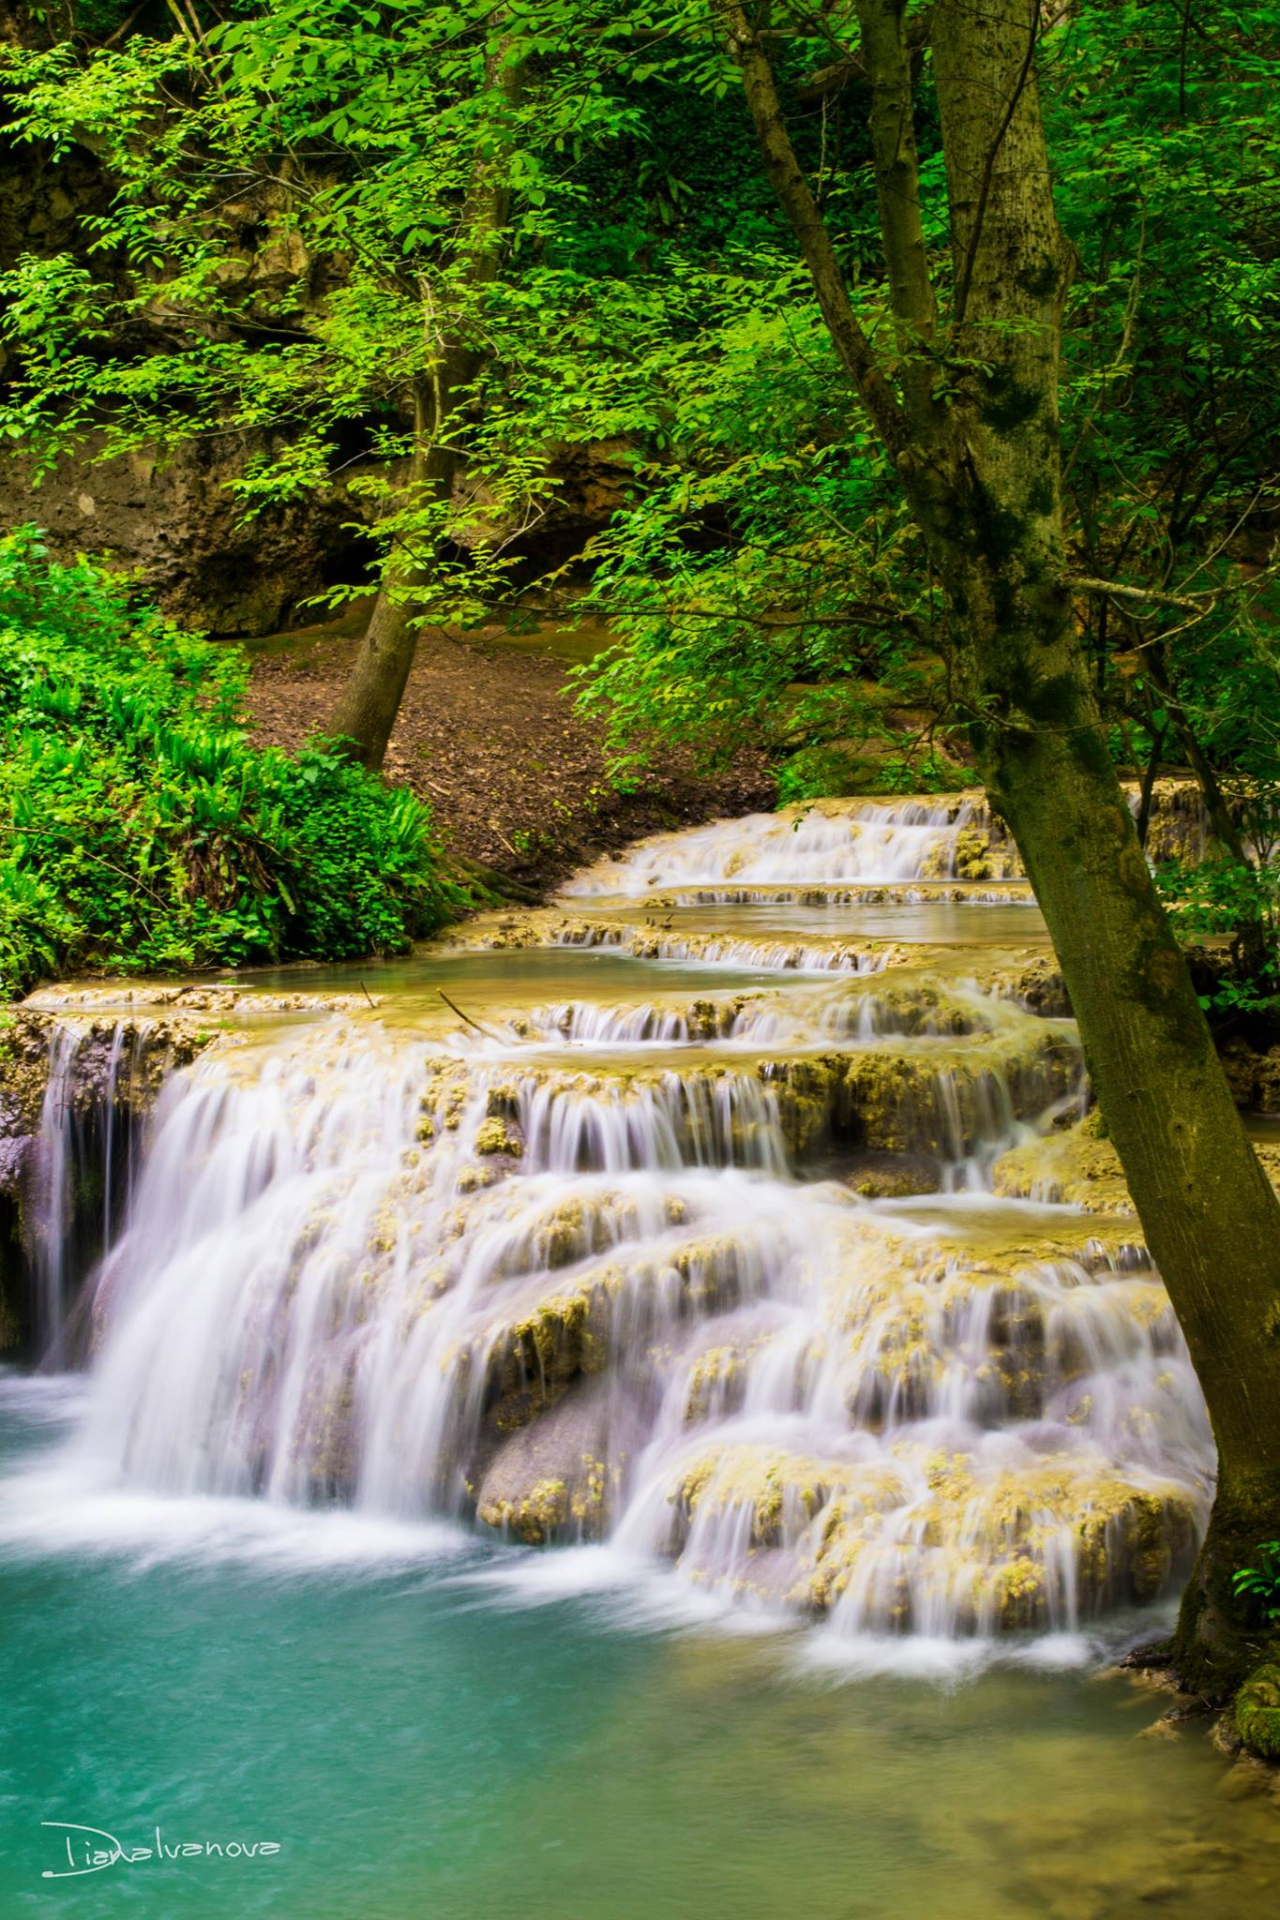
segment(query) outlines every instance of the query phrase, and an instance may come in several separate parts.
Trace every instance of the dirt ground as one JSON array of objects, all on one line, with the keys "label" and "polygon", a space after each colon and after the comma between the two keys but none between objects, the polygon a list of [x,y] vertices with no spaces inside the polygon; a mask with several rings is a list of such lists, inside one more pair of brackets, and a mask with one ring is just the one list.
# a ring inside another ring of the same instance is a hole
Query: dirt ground
[{"label": "dirt ground", "polygon": [[[669,752],[655,765],[642,792],[619,795],[607,780],[598,723],[581,720],[572,711],[568,672],[573,657],[591,650],[591,640],[552,635],[549,647],[485,636],[464,639],[424,633],[387,757],[386,774],[430,802],[445,846],[541,894],[575,867],[646,833],[773,805],[775,797],[760,754],[745,747],[734,770],[717,776],[698,775],[687,756]],[[340,624],[262,643],[255,648],[250,698],[259,740],[293,748],[325,728],[349,665],[362,618],[357,612]]]}]

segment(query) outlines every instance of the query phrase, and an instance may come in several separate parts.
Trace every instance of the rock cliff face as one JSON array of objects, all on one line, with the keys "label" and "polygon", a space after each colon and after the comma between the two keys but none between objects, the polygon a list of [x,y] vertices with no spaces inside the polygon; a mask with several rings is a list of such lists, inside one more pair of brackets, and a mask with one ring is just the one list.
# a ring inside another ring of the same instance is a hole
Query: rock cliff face
[{"label": "rock cliff face", "polygon": [[141,1129],[170,1070],[190,1062],[213,1035],[188,1017],[169,1018],[123,1011],[78,1011],[72,1018],[38,1005],[6,1014],[0,1032],[0,1351],[46,1349],[56,1334],[70,1268],[88,1268],[106,1247],[113,1213],[118,1217]]},{"label": "rock cliff face", "polygon": [[79,551],[105,556],[140,574],[149,592],[177,619],[218,636],[254,636],[278,631],[318,617],[305,611],[306,600],[328,585],[359,582],[368,545],[345,525],[353,516],[336,488],[332,499],[263,516],[251,526],[240,525],[227,487],[252,449],[245,435],[215,449],[181,448],[93,464],[93,446],[81,451],[74,473],[59,473],[33,489],[28,463],[11,457],[0,472],[0,527],[34,522],[44,528],[58,557],[69,558]]},{"label": "rock cliff face", "polygon": [[[0,1352],[46,1352],[57,1335],[84,1275],[96,1265],[119,1224],[146,1129],[167,1079],[213,1046],[236,1047],[272,1021],[297,1021],[350,1010],[358,1003],[349,996],[289,992],[261,993],[208,985],[138,985],[48,987],[0,1015]],[[69,1324],[72,1350],[80,1336],[74,1316]]]}]

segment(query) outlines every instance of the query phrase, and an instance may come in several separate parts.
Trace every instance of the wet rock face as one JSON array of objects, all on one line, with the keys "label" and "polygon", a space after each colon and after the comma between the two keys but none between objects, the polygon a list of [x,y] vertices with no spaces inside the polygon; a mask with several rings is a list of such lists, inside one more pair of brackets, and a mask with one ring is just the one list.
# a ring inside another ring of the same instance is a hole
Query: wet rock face
[{"label": "wet rock face", "polygon": [[196,1038],[162,1021],[108,1020],[88,1016],[73,1022],[42,1012],[21,1011],[5,1016],[0,1032],[0,1289],[4,1303],[0,1333],[11,1348],[48,1343],[73,1292],[79,1269],[102,1252],[102,1226],[113,1202],[119,1203],[124,1165],[168,1070],[191,1060],[200,1049]]},{"label": "wet rock face", "polygon": [[299,992],[271,995],[210,985],[130,985],[43,988],[0,1018],[0,1339],[11,1347],[47,1343],[54,1331],[52,1317],[72,1306],[80,1282],[104,1252],[112,1218],[123,1214],[130,1174],[161,1093],[168,1081],[214,1046],[234,1046],[256,1019],[364,1009],[363,996],[323,996]]},{"label": "wet rock face", "polygon": [[51,1014],[21,1011],[7,1016],[0,1032],[0,1189],[19,1196],[22,1177],[30,1164],[46,1113],[51,1071],[60,1029],[65,1050],[74,1056],[60,1101],[60,1118],[84,1120],[106,1103],[138,1121],[151,1111],[167,1073],[192,1061],[204,1044],[197,1034],[165,1020],[108,1020],[91,1016],[71,1023]]},{"label": "wet rock face", "polygon": [[562,1539],[596,1540],[603,1537],[616,1504],[628,1458],[627,1437],[631,1424],[603,1386],[582,1382],[571,1388],[535,1422],[500,1440],[484,1467],[476,1489],[476,1515],[481,1522],[535,1546]]}]

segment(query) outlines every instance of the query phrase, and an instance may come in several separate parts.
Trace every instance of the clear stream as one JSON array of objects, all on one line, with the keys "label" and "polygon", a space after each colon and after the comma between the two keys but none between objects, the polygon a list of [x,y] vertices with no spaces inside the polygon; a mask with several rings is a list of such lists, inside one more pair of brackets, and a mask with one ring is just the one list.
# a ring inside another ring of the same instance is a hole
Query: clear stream
[{"label": "clear stream", "polygon": [[56,1245],[44,1265],[96,1304],[96,1354],[86,1374],[0,1374],[0,1577],[6,1626],[0,1915],[284,1916],[284,1920],[464,1920],[489,1912],[555,1920],[919,1916],[1259,1915],[1280,1897],[1280,1805],[1268,1778],[1215,1753],[1200,1722],[1157,1723],[1168,1701],[1107,1661],[1167,1620],[1212,1484],[1203,1408],[1136,1225],[992,1192],[1000,1156],[1076,1119],[1083,1091],[1071,1025],[1024,1012],[1009,985],[1044,934],[996,846],[985,878],[973,812],[945,804],[828,808],[801,820],[762,818],[649,843],[573,882],[558,914],[480,924],[418,961],[306,978],[307,987],[369,985],[377,1011],[258,1022],[169,1084],[103,1269],[77,1277]]}]

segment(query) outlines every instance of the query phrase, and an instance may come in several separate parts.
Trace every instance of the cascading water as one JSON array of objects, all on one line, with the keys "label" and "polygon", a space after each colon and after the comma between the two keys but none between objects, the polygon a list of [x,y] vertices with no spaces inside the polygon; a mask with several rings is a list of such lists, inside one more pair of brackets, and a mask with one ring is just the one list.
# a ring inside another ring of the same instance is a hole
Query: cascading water
[{"label": "cascading water", "polygon": [[[1058,1629],[1170,1589],[1194,1548],[1212,1479],[1212,1446],[1198,1390],[1164,1292],[1128,1222],[993,1198],[991,1162],[1084,1098],[1074,1031],[980,985],[972,953],[918,948],[866,966],[738,982],[712,963],[668,986],[669,962],[631,960],[632,997],[589,970],[619,965],[603,939],[572,955],[572,985],[550,1000],[543,991],[480,990],[476,944],[447,956],[449,991],[468,1019],[391,992],[378,1018],[318,1020],[250,1050],[216,1052],[166,1085],[131,1207],[94,1283],[98,1347],[77,1458],[86,1474],[166,1493],[228,1495],[480,1522],[526,1542],[593,1542],[612,1579],[672,1568],[683,1590],[774,1613],[824,1618],[828,1636],[990,1637],[1007,1630]],[[720,878],[838,883],[975,865],[981,815],[957,801],[822,809],[798,823],[768,815],[660,839],[572,884],[568,895],[645,896],[652,888]]]},{"label": "cascading water", "polygon": [[129,1181],[133,1131],[121,1109],[121,1096],[136,1068],[139,1050],[145,1043],[146,1023],[115,1021],[105,1033],[83,1023],[56,1018],[49,1033],[47,1071],[28,1192],[35,1287],[34,1328],[38,1344],[52,1358],[60,1358],[60,1339],[76,1282],[101,1251],[109,1248]]},{"label": "cascading water", "polygon": [[819,887],[841,892],[849,886],[988,876],[965,871],[979,864],[1000,869],[999,877],[1022,877],[1011,847],[994,831],[983,801],[868,801],[858,806],[822,802],[772,815],[757,815],[651,839],[617,860],[605,860],[567,884],[566,897],[647,893],[650,889],[784,887],[789,890]]}]

